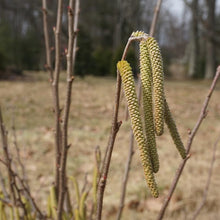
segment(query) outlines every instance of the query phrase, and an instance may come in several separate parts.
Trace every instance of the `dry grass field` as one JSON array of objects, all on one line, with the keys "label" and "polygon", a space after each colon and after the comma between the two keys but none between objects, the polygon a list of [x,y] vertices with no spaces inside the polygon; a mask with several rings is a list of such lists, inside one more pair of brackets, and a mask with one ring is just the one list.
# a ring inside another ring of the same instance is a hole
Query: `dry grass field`
[{"label": "dry grass field", "polygon": [[[54,160],[53,133],[53,118],[51,90],[46,73],[26,73],[24,78],[16,81],[0,81],[0,100],[5,121],[9,134],[10,150],[14,150],[11,128],[14,120],[16,128],[18,143],[21,153],[22,160],[26,166],[29,179],[33,194],[42,207],[45,207],[50,186],[53,182]],[[76,78],[73,84],[72,99],[69,127],[69,141],[72,145],[69,151],[68,166],[68,175],[76,176],[81,186],[83,184],[85,173],[88,173],[88,181],[92,182],[92,172],[94,161],[94,150],[97,145],[104,151],[108,141],[115,90],[115,78],[97,78],[89,76],[83,79]],[[220,82],[218,84],[209,106],[209,112],[200,129],[194,141],[192,148],[192,155],[187,164],[164,219],[189,219],[201,201],[208,174],[213,145],[220,133]],[[150,195],[144,179],[143,171],[140,162],[137,147],[135,146],[136,151],[133,157],[132,166],[129,180],[125,207],[123,215],[124,220],[155,219],[181,160],[166,127],[164,136],[157,138],[160,161],[160,169],[156,176],[161,196],[157,199],[153,199]],[[165,87],[168,101],[183,140],[185,144],[188,136],[187,130],[193,128],[197,119],[204,99],[210,85],[210,81],[165,81]],[[125,104],[122,99],[119,118],[123,123],[116,139],[104,201],[104,219],[115,219],[119,203],[120,191],[129,145],[130,121],[124,122]],[[220,143],[219,145],[207,202],[198,219],[220,219]],[[65,91],[65,82],[63,74],[60,86],[60,94],[64,99]],[[0,169],[4,169],[1,164]],[[90,202],[89,198],[88,207]]]}]

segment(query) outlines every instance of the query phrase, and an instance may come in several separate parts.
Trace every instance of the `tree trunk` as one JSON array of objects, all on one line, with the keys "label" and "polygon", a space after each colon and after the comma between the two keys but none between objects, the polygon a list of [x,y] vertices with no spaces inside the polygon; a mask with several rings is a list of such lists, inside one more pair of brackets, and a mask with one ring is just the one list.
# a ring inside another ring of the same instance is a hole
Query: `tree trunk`
[{"label": "tree trunk", "polygon": [[198,38],[199,40],[198,25],[198,0],[193,0],[190,7],[192,12],[192,16],[191,31],[190,49],[189,60],[188,76],[191,78],[195,78],[199,77],[199,71],[198,73],[199,67],[199,43]]},{"label": "tree trunk", "polygon": [[208,8],[207,25],[207,32],[211,32],[213,34],[207,34],[206,37],[206,60],[205,77],[206,79],[210,79],[214,76],[215,68],[215,47],[214,43],[212,39],[212,35],[214,35],[215,29],[215,12],[216,0],[206,0],[207,10]]}]

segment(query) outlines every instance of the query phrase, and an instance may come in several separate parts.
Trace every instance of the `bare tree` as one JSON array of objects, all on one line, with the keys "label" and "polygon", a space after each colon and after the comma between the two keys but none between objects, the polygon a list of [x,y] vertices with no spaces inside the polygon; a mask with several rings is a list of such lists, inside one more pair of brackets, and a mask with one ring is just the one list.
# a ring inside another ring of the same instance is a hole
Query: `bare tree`
[{"label": "bare tree", "polygon": [[199,64],[199,50],[200,52],[199,45],[199,39],[198,20],[198,11],[199,9],[198,0],[191,0],[193,1],[189,4],[188,4],[192,15],[190,27],[190,43],[189,60],[188,75],[190,78],[194,78],[197,77]]},{"label": "bare tree", "polygon": [[206,31],[211,33],[213,34],[211,36],[210,34],[206,34],[206,63],[205,74],[205,78],[208,79],[213,78],[213,74],[215,69],[215,43],[212,38],[212,36],[215,33],[215,16],[216,0],[206,0],[207,11],[206,30]]}]

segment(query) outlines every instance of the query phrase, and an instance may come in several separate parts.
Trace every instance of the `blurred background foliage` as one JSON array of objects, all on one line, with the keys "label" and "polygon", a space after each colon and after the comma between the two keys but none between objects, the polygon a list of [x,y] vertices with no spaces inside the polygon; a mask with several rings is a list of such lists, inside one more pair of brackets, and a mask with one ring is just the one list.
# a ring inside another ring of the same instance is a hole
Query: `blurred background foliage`
[{"label": "blurred background foliage", "polygon": [[[220,12],[218,0],[180,0],[176,1],[172,0],[164,0],[155,37],[160,43],[164,59],[165,72],[169,76],[177,77],[202,78],[212,78],[215,69],[220,60],[220,54],[219,50],[220,40]],[[116,75],[116,63],[120,58],[124,47],[128,38],[133,31],[138,30],[143,30],[148,33],[156,1],[144,0],[83,0],[81,2],[80,21],[78,37],[78,48],[75,71],[77,75],[84,76],[88,74],[99,76]],[[23,70],[40,70],[44,69],[45,57],[44,41],[42,19],[42,10],[41,1],[17,0],[5,1],[7,0],[0,0],[0,77],[12,73],[21,74]],[[51,52],[54,56],[53,41],[54,43],[53,28],[55,26],[56,8],[56,0],[47,0],[48,7],[49,29],[51,40]],[[63,17],[62,38],[63,68],[65,68],[64,50],[67,46],[67,1],[65,1]],[[137,62],[138,50],[135,45],[129,52],[128,60],[136,67]],[[171,7],[175,1],[176,8]],[[138,68],[133,71],[138,74]],[[177,67],[182,70],[178,73]]]}]

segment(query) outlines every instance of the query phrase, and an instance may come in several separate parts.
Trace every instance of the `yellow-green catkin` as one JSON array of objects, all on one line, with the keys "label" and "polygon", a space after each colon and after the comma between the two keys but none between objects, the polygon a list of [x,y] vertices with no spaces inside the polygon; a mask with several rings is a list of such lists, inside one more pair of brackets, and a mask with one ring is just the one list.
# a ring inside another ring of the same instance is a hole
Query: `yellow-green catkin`
[{"label": "yellow-green catkin", "polygon": [[74,211],[74,219],[77,220],[82,220],[80,218],[79,211],[80,210],[76,209]]},{"label": "yellow-green catkin", "polygon": [[132,33],[131,36],[134,37],[138,37],[147,36],[147,34],[145,32],[141,31],[136,31]]},{"label": "yellow-green catkin", "polygon": [[80,200],[80,204],[79,211],[80,219],[82,220],[86,220],[86,206],[85,202],[88,195],[88,192],[83,192],[81,197]]},{"label": "yellow-green catkin", "polygon": [[131,123],[135,139],[137,141],[140,152],[140,156],[141,160],[144,170],[145,177],[151,192],[154,197],[158,197],[159,195],[158,189],[155,180],[153,172],[152,165],[150,157],[149,150],[146,145],[146,139],[145,141],[143,130],[141,118],[139,109],[137,96],[136,93],[134,80],[131,68],[128,62],[124,60],[118,62],[117,67],[121,76],[124,91],[128,106],[128,108],[131,120]]},{"label": "yellow-green catkin", "polygon": [[55,186],[52,186],[50,189],[50,201],[51,205],[52,213],[53,218],[56,218],[57,214],[56,212],[57,208],[57,204],[56,193]]},{"label": "yellow-green catkin", "polygon": [[173,140],[180,154],[183,159],[186,157],[186,151],[183,144],[178,131],[174,120],[171,114],[167,101],[165,99],[165,121],[167,125]]},{"label": "yellow-green catkin", "polygon": [[93,181],[92,185],[93,197],[94,210],[96,210],[97,206],[97,190],[98,186],[99,172],[101,160],[101,152],[99,147],[97,147],[95,151],[95,164],[93,172]]},{"label": "yellow-green catkin", "polygon": [[75,191],[77,203],[77,204],[79,208],[80,202],[80,193],[77,179],[75,177],[71,176],[69,177],[70,179],[73,183]]},{"label": "yellow-green catkin", "polygon": [[158,172],[159,168],[159,159],[156,146],[156,142],[154,124],[153,110],[152,93],[152,73],[150,59],[146,41],[141,41],[140,44],[140,72],[142,84],[143,98],[144,119],[145,123],[145,129],[147,140],[147,144],[149,148],[150,152],[151,161],[152,163],[154,173]]},{"label": "yellow-green catkin", "polygon": [[155,131],[158,136],[159,136],[163,134],[164,124],[164,81],[163,64],[160,49],[157,42],[152,36],[147,39],[147,43],[151,62],[153,83],[154,104]]}]

